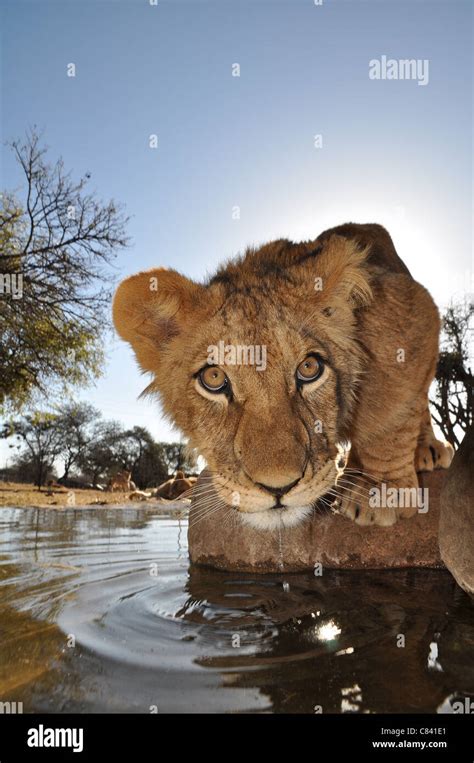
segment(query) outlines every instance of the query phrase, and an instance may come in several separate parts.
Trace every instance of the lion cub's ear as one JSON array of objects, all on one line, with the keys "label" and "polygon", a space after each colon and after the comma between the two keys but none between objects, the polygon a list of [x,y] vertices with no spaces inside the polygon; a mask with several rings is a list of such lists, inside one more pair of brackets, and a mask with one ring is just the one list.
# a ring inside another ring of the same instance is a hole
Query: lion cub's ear
[{"label": "lion cub's ear", "polygon": [[203,287],[186,278],[174,270],[160,268],[142,272],[127,278],[117,288],[113,302],[113,319],[115,327],[120,336],[131,344],[141,367],[148,372],[156,370],[158,355],[158,348],[178,334],[190,316]]},{"label": "lion cub's ear", "polygon": [[358,242],[338,235],[333,235],[323,244],[323,248],[316,260],[317,277],[314,284],[319,284],[319,289],[315,286],[322,307],[326,310],[335,310],[340,305],[349,303],[352,308],[367,306],[372,300],[372,291],[370,285],[370,275],[367,257],[370,251],[370,246],[361,247]]}]

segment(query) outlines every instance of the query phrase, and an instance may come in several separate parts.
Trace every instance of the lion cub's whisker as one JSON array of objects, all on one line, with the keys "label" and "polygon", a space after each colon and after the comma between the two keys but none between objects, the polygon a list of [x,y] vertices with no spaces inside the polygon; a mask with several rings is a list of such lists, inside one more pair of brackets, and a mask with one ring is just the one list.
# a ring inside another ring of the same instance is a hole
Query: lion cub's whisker
[{"label": "lion cub's whisker", "polygon": [[[366,500],[368,496],[368,495],[364,493],[360,493],[352,488],[348,488],[344,486],[341,486],[341,490],[345,490],[346,491],[346,495],[352,496],[356,496],[361,500]],[[341,492],[334,492],[328,491],[329,494],[336,496],[340,498],[342,497]]]},{"label": "lion cub's whisker", "polygon": [[204,511],[197,516],[194,513],[192,517],[190,516],[189,522],[194,525],[207,518],[223,508],[221,504],[207,509],[208,510]]},{"label": "lion cub's whisker", "polygon": [[200,505],[194,504],[193,509],[196,513],[203,509],[209,506],[218,505],[226,505],[224,501],[218,496],[214,495],[205,496],[203,500],[198,503]]},{"label": "lion cub's whisker", "polygon": [[209,498],[197,507],[193,509],[193,514],[198,514],[202,511],[215,506],[225,506],[226,504],[220,498],[214,497],[216,498]]},{"label": "lion cub's whisker", "polygon": [[338,485],[341,483],[351,484],[352,485],[357,486],[363,489],[368,489],[364,486],[366,485],[360,484],[360,483],[357,479],[351,476],[347,476],[341,475],[342,476],[337,478],[336,485]]},{"label": "lion cub's whisker", "polygon": [[348,474],[349,476],[365,478],[370,480],[374,480],[379,483],[382,478],[382,473],[377,476],[364,471],[350,468],[346,468],[344,471],[344,474]]},{"label": "lion cub's whisker", "polygon": [[193,491],[191,494],[197,497],[201,496],[215,493],[215,489],[211,487],[207,488]]},{"label": "lion cub's whisker", "polygon": [[337,486],[342,490],[350,491],[350,492],[365,496],[370,496],[370,490],[362,486],[356,485],[349,483],[344,484],[338,482]]},{"label": "lion cub's whisker", "polygon": [[228,528],[232,521],[232,520],[236,520],[236,512],[232,509],[234,508],[229,508],[225,514],[223,520],[223,527]]},{"label": "lion cub's whisker", "polygon": [[336,486],[342,490],[359,493],[360,495],[369,496],[371,492],[363,486],[351,483],[346,483],[338,482]]},{"label": "lion cub's whisker", "polygon": [[314,503],[312,507],[313,511],[317,511],[317,506],[320,502],[324,505],[329,509],[333,511],[335,510],[333,505],[334,504],[330,502],[323,496],[319,497]]}]

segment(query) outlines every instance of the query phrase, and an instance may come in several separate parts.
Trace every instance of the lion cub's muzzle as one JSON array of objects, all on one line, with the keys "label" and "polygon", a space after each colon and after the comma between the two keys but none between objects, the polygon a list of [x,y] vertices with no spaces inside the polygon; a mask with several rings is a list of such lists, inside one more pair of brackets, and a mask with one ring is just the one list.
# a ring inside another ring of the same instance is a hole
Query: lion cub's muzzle
[{"label": "lion cub's muzzle", "polygon": [[259,482],[254,483],[264,490],[268,492],[275,497],[275,504],[270,508],[284,508],[284,504],[282,504],[281,500],[284,495],[292,490],[300,481],[301,477],[300,477],[285,485],[277,487],[272,486],[264,484]]}]

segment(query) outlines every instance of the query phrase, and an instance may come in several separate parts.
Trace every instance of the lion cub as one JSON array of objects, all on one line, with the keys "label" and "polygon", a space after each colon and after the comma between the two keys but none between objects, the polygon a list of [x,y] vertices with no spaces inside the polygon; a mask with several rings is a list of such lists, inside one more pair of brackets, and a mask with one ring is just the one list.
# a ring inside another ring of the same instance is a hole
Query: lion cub
[{"label": "lion cub", "polygon": [[261,529],[295,524],[308,515],[319,500],[360,524],[390,525],[417,512],[417,471],[450,466],[452,447],[437,440],[432,429],[427,397],[438,359],[439,313],[430,295],[411,275],[397,254],[388,232],[379,225],[346,224],[322,233],[316,240],[297,244],[282,239],[248,252],[219,269],[206,283],[195,283],[173,270],[158,268],[124,279],[115,295],[113,312],[116,330],[134,349],[140,367],[153,376],[147,391],[158,394],[165,412],[206,459],[220,500],[246,521]]}]

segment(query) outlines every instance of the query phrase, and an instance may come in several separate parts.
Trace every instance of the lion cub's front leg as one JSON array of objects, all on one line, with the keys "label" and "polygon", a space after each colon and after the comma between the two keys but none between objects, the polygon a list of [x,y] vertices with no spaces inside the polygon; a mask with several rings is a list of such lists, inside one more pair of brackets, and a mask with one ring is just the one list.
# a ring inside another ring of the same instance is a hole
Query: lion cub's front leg
[{"label": "lion cub's front leg", "polygon": [[377,283],[376,297],[370,308],[360,314],[360,334],[367,356],[362,380],[359,384],[349,436],[352,445],[349,467],[339,480],[340,512],[359,524],[392,525],[400,518],[410,517],[425,510],[425,494],[418,491],[417,471],[449,466],[452,455],[451,447],[437,441],[432,429],[428,408],[428,390],[436,369],[440,323],[437,309],[427,290],[404,273],[383,274]]},{"label": "lion cub's front leg", "polygon": [[398,519],[412,517],[420,510],[425,511],[422,497],[419,492],[419,488],[417,476],[414,470],[411,475],[398,480],[381,475],[379,481],[373,475],[367,476],[364,470],[358,471],[347,471],[338,480],[337,484],[339,495],[338,512],[360,525],[392,526]]},{"label": "lion cub's front leg", "polygon": [[402,428],[388,436],[387,432],[383,438],[374,439],[349,460],[349,466],[337,482],[339,494],[339,512],[360,525],[391,526],[399,519],[412,517],[418,512],[428,511],[427,496],[420,490],[416,471],[430,471],[434,468],[449,468],[453,455],[453,446],[436,440],[432,427],[429,411],[426,405],[421,416],[413,416]]},{"label": "lion cub's front leg", "polygon": [[436,437],[432,427],[431,416],[427,407],[422,418],[419,437],[415,454],[415,468],[417,472],[430,471],[449,467],[454,455],[454,449],[449,443],[440,441]]},{"label": "lion cub's front leg", "polygon": [[418,478],[415,469],[415,454],[420,428],[420,414],[390,433],[386,432],[377,436],[352,450],[347,468],[337,482],[340,499],[339,512],[358,524],[365,525],[392,526],[398,519],[412,517],[420,510],[424,511],[423,495],[419,490]]}]

